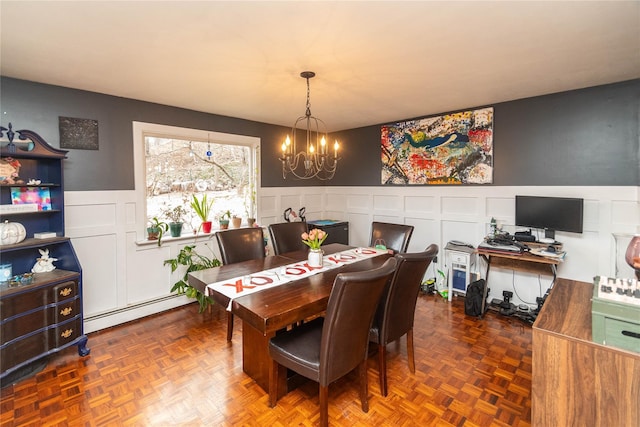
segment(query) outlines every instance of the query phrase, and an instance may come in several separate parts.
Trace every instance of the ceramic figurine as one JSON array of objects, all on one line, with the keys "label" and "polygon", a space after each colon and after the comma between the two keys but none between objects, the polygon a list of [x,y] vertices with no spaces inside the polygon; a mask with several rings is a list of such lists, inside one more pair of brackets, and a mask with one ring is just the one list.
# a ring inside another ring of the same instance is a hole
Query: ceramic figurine
[{"label": "ceramic figurine", "polygon": [[31,271],[34,273],[40,273],[53,271],[56,267],[53,264],[53,262],[59,260],[56,258],[49,258],[49,249],[39,249],[41,256],[40,258],[37,258],[36,262]]}]

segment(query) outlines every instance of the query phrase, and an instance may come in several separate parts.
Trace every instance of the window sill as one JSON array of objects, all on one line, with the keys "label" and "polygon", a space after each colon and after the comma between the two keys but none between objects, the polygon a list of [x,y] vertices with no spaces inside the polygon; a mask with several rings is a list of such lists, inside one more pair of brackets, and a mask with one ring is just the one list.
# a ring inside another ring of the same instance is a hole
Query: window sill
[{"label": "window sill", "polygon": [[[163,236],[161,246],[164,245],[176,242],[185,242],[191,240],[195,243],[203,241],[207,241],[212,239],[218,230],[213,230],[209,233],[183,234],[179,237]],[[139,247],[154,246],[152,245],[158,246],[158,240],[146,240],[138,240],[134,243]]]},{"label": "window sill", "polygon": [[[183,233],[180,237],[172,237],[169,235],[163,235],[162,240],[162,245],[164,245],[173,242],[182,242],[192,240],[194,244],[200,241],[208,241],[214,238],[215,234],[220,231],[226,231],[219,229],[212,229],[210,233],[199,232],[196,234]],[[157,240],[148,240],[137,240],[135,243],[137,246],[144,247],[155,245],[157,246]],[[263,227],[263,232],[265,239],[268,233],[267,229]],[[240,228],[247,228],[247,225],[243,224]],[[228,229],[234,229],[233,227]]]}]

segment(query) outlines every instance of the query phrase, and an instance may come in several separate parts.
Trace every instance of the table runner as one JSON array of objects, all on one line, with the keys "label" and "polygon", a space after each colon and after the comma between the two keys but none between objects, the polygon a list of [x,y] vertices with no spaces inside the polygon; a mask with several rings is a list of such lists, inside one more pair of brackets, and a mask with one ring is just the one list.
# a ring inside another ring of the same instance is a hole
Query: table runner
[{"label": "table runner", "polygon": [[208,288],[224,295],[230,299],[229,303],[226,309],[231,312],[232,299],[284,284],[289,282],[307,277],[348,264],[387,253],[389,251],[372,248],[354,248],[332,254],[323,256],[323,267],[310,267],[307,260],[298,261],[288,265],[258,272],[208,284]]}]

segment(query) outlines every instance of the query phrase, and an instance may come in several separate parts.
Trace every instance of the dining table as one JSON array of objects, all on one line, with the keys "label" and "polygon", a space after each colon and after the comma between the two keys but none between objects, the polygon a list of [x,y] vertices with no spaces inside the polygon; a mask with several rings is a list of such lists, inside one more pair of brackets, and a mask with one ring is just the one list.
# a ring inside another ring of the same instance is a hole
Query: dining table
[{"label": "dining table", "polygon": [[[214,302],[229,310],[243,322],[242,333],[242,353],[243,371],[257,382],[266,393],[269,389],[269,373],[272,362],[268,349],[269,341],[279,331],[283,331],[309,319],[322,315],[326,311],[328,300],[336,277],[339,273],[371,270],[380,266],[392,255],[386,252],[377,253],[373,256],[323,271],[245,295],[232,298],[217,290],[211,284],[221,283],[238,278],[303,262],[307,259],[308,251],[300,250],[292,252],[221,266],[189,273],[188,278],[189,285],[211,297]],[[279,375],[278,394],[283,395],[298,385],[300,380],[290,372],[286,375]],[[335,243],[322,246],[325,258],[351,249],[360,250],[351,246]],[[237,286],[243,287],[240,282],[236,281]]]}]

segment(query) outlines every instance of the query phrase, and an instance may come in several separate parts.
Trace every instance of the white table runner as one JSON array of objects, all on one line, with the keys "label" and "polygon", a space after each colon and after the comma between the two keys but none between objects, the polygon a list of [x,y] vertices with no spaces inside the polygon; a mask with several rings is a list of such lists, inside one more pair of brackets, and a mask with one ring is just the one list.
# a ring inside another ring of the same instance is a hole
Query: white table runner
[{"label": "white table runner", "polygon": [[371,248],[355,248],[323,256],[323,267],[309,267],[307,259],[284,266],[233,278],[209,284],[206,287],[231,298],[226,310],[231,311],[232,299],[277,286],[313,275],[335,268],[386,253],[388,251]]}]

